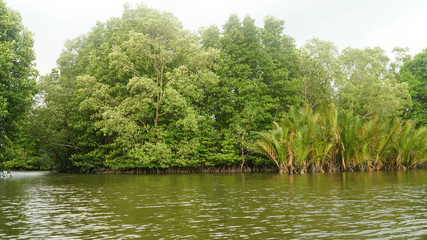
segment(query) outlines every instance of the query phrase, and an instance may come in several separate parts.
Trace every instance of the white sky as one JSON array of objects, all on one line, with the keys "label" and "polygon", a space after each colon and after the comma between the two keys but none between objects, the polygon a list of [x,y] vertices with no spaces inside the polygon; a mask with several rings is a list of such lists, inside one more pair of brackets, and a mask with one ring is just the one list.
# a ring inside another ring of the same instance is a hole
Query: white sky
[{"label": "white sky", "polygon": [[150,7],[164,11],[169,11],[179,18],[186,29],[196,30],[201,26],[207,26],[213,24],[221,27],[232,13],[236,13],[242,18],[248,14],[256,20],[257,25],[262,26],[263,19],[267,14],[285,20],[285,33],[295,39],[297,46],[303,45],[306,40],[316,37],[334,42],[340,49],[350,46],[355,47],[379,46],[390,52],[394,46],[409,47],[413,55],[427,47],[427,32],[425,28],[427,21],[427,1],[421,0],[277,0],[264,0],[260,1],[246,0],[4,0],[9,7],[20,12],[25,26],[34,33],[37,68],[41,74],[49,73],[52,68],[56,66],[56,61],[63,47],[65,40],[74,38],[90,31],[97,21],[104,21],[112,17],[120,17],[125,3],[129,2],[134,6],[139,3],[144,3]]}]

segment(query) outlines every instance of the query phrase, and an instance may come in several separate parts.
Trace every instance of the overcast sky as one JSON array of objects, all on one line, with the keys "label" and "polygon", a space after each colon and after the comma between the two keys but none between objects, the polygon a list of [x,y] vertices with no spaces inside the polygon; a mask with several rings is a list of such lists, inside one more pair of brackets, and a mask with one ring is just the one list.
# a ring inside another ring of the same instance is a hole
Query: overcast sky
[{"label": "overcast sky", "polygon": [[201,26],[215,25],[222,26],[231,14],[236,13],[241,17],[248,15],[255,19],[258,26],[262,26],[263,19],[267,14],[285,20],[285,33],[295,39],[298,47],[304,44],[306,40],[316,37],[334,42],[341,50],[347,46],[356,47],[379,46],[390,52],[394,46],[409,47],[414,55],[427,47],[427,1],[419,0],[266,0],[259,1],[245,0],[78,0],[4,0],[9,7],[20,12],[25,26],[34,33],[37,68],[41,74],[49,73],[52,68],[56,66],[56,61],[63,47],[65,40],[74,38],[90,31],[97,21],[104,21],[112,17],[120,17],[125,3],[130,3],[134,6],[139,3],[143,3],[150,7],[164,11],[169,11],[179,18],[186,29],[196,30]]}]

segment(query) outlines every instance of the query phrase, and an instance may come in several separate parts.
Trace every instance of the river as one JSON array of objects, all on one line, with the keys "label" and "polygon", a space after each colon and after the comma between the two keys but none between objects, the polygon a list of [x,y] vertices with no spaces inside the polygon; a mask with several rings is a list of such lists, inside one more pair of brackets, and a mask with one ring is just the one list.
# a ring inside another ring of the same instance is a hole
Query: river
[{"label": "river", "polygon": [[290,176],[271,173],[243,174],[118,175],[59,174],[43,172],[12,172],[13,178],[0,180],[0,239],[323,239],[427,239],[427,169],[406,171],[310,174]]}]

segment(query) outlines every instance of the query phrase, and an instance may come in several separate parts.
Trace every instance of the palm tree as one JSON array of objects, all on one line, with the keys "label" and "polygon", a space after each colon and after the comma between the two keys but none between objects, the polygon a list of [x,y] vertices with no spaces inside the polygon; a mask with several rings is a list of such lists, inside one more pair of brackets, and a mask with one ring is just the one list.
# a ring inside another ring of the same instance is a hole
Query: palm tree
[{"label": "palm tree", "polygon": [[288,152],[287,149],[288,143],[290,138],[288,129],[281,127],[278,123],[274,122],[273,130],[269,133],[258,132],[259,138],[255,145],[255,151],[265,155],[271,159],[276,165],[281,173],[289,173],[287,165],[292,165],[292,155],[287,156]]},{"label": "palm tree", "polygon": [[427,149],[427,131],[425,127],[414,129],[410,122],[403,123],[397,118],[385,121],[379,117],[375,117],[369,120],[363,120],[358,116],[354,116],[352,112],[338,111],[332,103],[328,105],[321,106],[315,111],[307,105],[297,110],[293,108],[277,123],[273,123],[273,130],[268,133],[258,133],[259,138],[256,144],[256,151],[263,154],[274,161],[281,173],[298,173],[303,174],[309,170],[322,172],[326,169],[331,172],[340,167],[342,171],[382,169],[388,166],[400,169],[417,165],[426,161]]}]

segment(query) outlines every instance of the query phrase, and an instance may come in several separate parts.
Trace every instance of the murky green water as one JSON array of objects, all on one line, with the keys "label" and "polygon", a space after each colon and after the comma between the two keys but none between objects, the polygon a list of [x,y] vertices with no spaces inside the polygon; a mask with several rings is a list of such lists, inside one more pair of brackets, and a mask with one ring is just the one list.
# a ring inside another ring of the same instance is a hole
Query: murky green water
[{"label": "murky green water", "polygon": [[309,174],[301,176],[282,176],[275,174],[199,174],[177,175],[95,175],[32,173],[13,173],[13,178],[0,180],[0,239],[221,239],[376,239],[427,239],[427,170],[397,172],[349,173],[327,174]]}]

